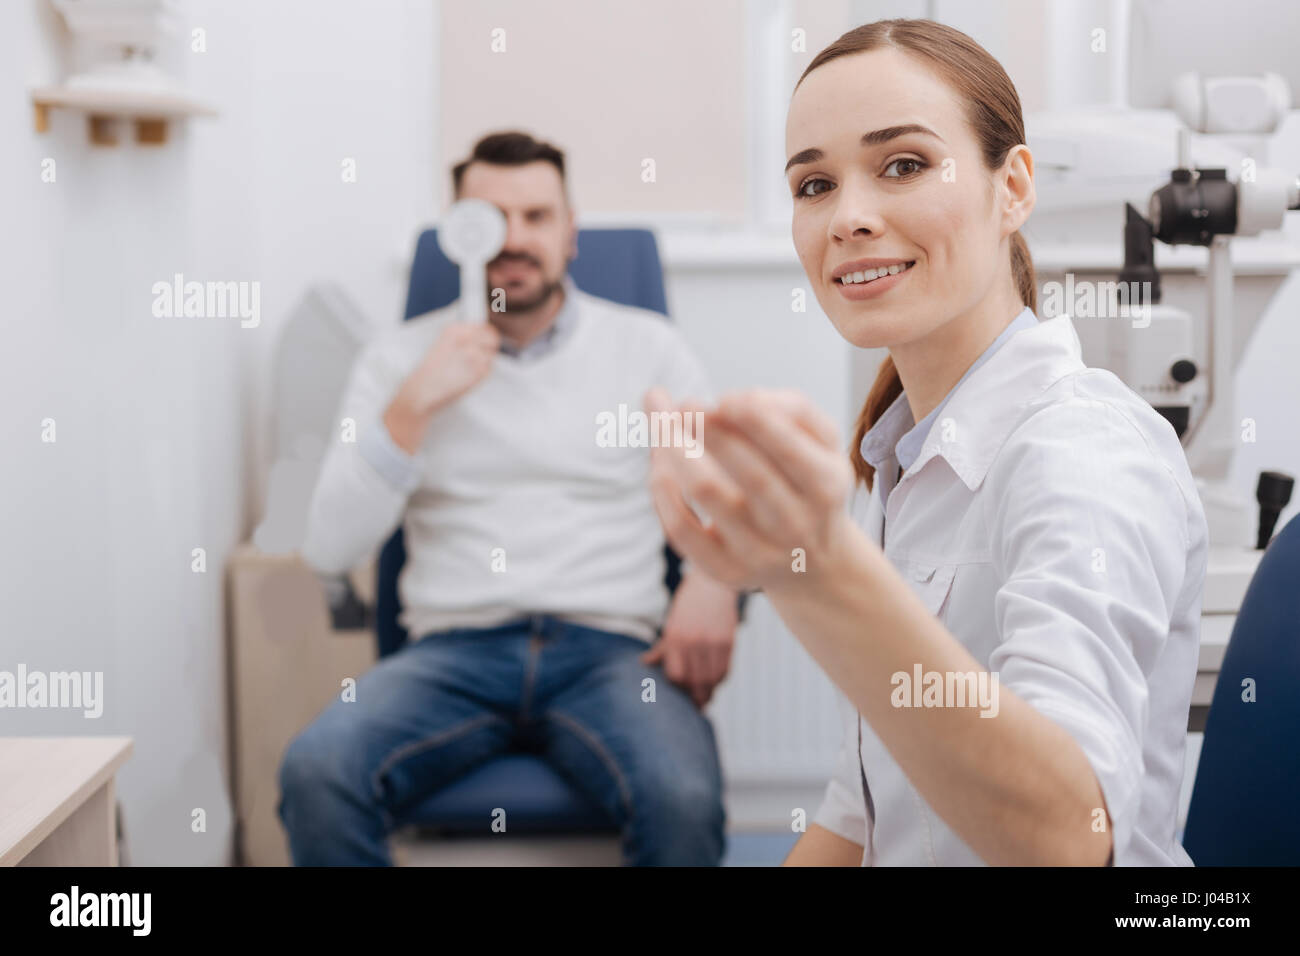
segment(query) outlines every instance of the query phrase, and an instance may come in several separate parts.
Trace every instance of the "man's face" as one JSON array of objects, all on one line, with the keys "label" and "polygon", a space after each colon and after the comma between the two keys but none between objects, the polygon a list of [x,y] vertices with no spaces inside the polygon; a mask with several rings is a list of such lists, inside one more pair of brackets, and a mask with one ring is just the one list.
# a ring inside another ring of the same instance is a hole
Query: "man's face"
[{"label": "man's face", "polygon": [[466,168],[462,176],[459,198],[475,198],[490,202],[502,212],[507,222],[507,236],[501,252],[487,266],[486,277],[489,302],[493,301],[493,289],[503,289],[506,313],[525,313],[544,305],[562,282],[569,261],[576,252],[576,232],[573,215],[566,200],[559,170],[549,162],[537,161],[518,166],[505,166],[476,161]]}]

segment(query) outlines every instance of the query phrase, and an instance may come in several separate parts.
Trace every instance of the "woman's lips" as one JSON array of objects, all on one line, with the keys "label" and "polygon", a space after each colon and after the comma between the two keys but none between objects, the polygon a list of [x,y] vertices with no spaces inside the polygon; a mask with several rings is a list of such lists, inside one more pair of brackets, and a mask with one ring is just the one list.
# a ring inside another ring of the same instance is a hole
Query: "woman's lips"
[{"label": "woman's lips", "polygon": [[917,265],[914,261],[908,268],[895,274],[879,278],[868,282],[845,284],[837,280],[832,280],[833,284],[846,300],[857,301],[873,298],[884,294],[904,280]]}]

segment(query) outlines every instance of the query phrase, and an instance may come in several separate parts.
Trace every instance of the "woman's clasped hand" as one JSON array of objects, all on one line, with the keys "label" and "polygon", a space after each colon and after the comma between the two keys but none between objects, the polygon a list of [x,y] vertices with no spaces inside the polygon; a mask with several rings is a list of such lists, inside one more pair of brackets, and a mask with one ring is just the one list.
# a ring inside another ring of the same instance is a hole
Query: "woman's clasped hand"
[{"label": "woman's clasped hand", "polygon": [[682,448],[663,444],[651,449],[651,483],[654,504],[671,545],[715,579],[736,588],[772,590],[792,587],[832,565],[847,536],[857,533],[844,505],[853,484],[853,471],[831,420],[799,391],[758,389],[728,393],[713,409],[689,404],[674,409],[663,389],[653,389],[645,396],[645,409],[650,416],[702,413],[702,430],[694,458]]}]

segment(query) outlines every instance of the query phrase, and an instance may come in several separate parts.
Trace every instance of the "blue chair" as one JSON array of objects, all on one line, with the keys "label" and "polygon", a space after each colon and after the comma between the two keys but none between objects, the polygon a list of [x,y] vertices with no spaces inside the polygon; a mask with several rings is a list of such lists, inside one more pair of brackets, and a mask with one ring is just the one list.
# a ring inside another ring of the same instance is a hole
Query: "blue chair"
[{"label": "blue chair", "polygon": [[[1300,521],[1292,520],[1269,544],[1248,587],[1230,637],[1205,726],[1203,743],[1182,843],[1197,866],[1300,866],[1300,806],[1295,798],[1300,789],[1300,587]],[[1254,680],[1257,700],[1243,702],[1243,679]]]},{"label": "blue chair", "polygon": [[[514,752],[490,761],[435,793],[402,815],[401,822],[446,833],[486,832],[494,806],[510,805],[510,832],[618,832],[614,821],[538,756]],[[575,284],[585,292],[623,304],[642,307],[667,315],[662,269],[653,233],[643,229],[582,229],[578,236],[578,254],[568,269]],[[405,320],[451,304],[459,297],[459,270],[438,248],[435,229],[428,229],[419,238],[411,271],[405,314]],[[403,532],[400,526],[381,550],[376,571],[375,625],[379,657],[397,652],[410,638],[399,622],[398,576],[406,558]],[[665,583],[671,593],[680,579],[680,557],[667,547],[668,572]]]}]

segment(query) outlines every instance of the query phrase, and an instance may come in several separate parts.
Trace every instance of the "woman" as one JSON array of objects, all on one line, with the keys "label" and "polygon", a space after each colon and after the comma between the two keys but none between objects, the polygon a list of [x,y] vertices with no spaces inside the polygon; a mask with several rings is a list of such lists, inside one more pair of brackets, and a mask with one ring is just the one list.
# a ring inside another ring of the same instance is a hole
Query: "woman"
[{"label": "woman", "polygon": [[[1021,228],[1034,206],[1033,166],[1016,91],[999,64],[967,35],[928,20],[893,20],[859,26],[816,55],[796,86],[786,126],[794,244],[823,311],[850,344],[890,351],[863,408],[847,462],[825,417],[797,392],[730,394],[704,416],[704,455],[689,459],[678,449],[655,450],[651,485],[669,540],[704,570],[732,586],[763,589],[782,619],[859,711],[821,808],[787,864],[1191,864],[1174,835],[1195,660],[1208,529],[1174,429],[1113,374],[1084,366],[1070,317],[1037,321],[1035,282]],[[664,393],[647,395],[648,410],[668,411]]]}]

